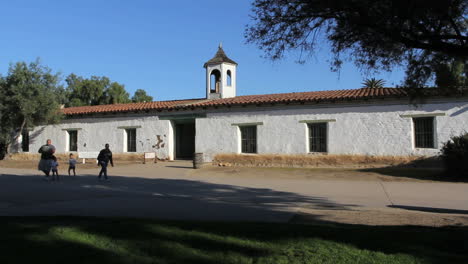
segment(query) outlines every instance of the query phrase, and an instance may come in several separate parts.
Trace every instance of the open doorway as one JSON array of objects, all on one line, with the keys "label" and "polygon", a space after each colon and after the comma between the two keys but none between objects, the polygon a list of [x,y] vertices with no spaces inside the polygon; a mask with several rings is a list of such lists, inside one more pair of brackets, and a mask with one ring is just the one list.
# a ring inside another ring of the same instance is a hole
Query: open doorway
[{"label": "open doorway", "polygon": [[195,151],[195,120],[178,120],[174,122],[175,128],[175,159],[192,159]]}]

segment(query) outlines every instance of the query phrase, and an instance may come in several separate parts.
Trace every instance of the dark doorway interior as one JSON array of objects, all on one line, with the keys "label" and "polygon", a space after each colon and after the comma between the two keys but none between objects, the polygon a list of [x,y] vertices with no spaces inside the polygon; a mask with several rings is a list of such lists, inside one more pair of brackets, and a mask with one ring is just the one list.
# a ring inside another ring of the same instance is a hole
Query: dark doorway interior
[{"label": "dark doorway interior", "polygon": [[176,159],[192,159],[195,151],[195,124],[193,119],[189,121],[181,121],[175,122],[176,137],[175,144],[175,152]]}]

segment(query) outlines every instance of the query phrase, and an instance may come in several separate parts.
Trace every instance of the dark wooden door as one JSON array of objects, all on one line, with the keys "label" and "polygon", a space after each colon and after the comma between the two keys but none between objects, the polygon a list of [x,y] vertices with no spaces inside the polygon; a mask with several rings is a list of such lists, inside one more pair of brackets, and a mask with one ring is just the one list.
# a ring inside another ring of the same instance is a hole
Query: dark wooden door
[{"label": "dark wooden door", "polygon": [[195,123],[183,123],[179,124],[176,124],[176,159],[189,159],[193,158],[193,155],[195,151]]}]

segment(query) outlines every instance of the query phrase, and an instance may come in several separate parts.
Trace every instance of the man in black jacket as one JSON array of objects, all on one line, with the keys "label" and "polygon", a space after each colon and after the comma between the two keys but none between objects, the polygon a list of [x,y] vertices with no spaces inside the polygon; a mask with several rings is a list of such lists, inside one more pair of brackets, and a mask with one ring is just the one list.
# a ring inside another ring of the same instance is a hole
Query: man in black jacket
[{"label": "man in black jacket", "polygon": [[44,172],[47,181],[48,179],[52,165],[53,154],[55,153],[56,149],[54,145],[52,145],[52,143],[51,139],[47,139],[46,144],[42,146],[41,147],[38,151],[38,153],[41,153],[41,157],[40,161],[38,165],[38,170]]},{"label": "man in black jacket", "polygon": [[108,180],[107,172],[107,168],[109,161],[113,168],[113,166],[114,166],[112,158],[112,153],[109,148],[109,144],[105,144],[105,149],[102,149],[99,154],[97,158],[98,162],[98,166],[101,166],[101,170],[98,177],[100,181],[101,179],[102,174],[104,174],[105,181],[106,180]]}]

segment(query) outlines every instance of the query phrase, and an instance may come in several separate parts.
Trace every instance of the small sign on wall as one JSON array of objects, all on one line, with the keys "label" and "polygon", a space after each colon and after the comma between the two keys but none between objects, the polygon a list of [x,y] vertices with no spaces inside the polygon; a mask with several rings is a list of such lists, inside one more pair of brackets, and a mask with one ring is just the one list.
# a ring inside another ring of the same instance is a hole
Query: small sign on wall
[{"label": "small sign on wall", "polygon": [[155,152],[144,152],[144,158],[143,163],[145,164],[147,159],[153,159],[155,164],[157,161],[157,157]]}]

